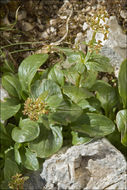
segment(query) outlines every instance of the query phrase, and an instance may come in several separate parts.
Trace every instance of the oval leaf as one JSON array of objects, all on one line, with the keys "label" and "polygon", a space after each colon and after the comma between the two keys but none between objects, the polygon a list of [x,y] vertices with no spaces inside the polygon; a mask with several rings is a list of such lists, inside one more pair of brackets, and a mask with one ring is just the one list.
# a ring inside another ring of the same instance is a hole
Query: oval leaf
[{"label": "oval leaf", "polygon": [[48,59],[48,54],[36,54],[32,55],[23,60],[24,61],[20,64],[18,72],[19,78],[22,88],[23,91],[28,92],[30,89],[30,85],[36,73],[38,68]]},{"label": "oval leaf", "polygon": [[69,123],[73,122],[82,114],[82,110],[78,105],[63,101],[59,106],[59,107],[56,108],[56,112],[52,113],[49,114],[49,118],[54,124],[58,124],[67,125]]},{"label": "oval leaf", "polygon": [[127,109],[127,59],[124,61],[123,61],[120,67],[120,69],[118,79],[119,91],[120,95],[122,98],[123,104],[125,109],[126,107]]},{"label": "oval leaf", "polygon": [[5,102],[1,102],[1,118],[2,120],[6,120],[10,118],[16,114],[19,110],[21,106],[17,100],[13,98],[10,99],[9,97]]},{"label": "oval leaf", "polygon": [[36,156],[37,156],[36,153],[32,152],[30,149],[26,148],[26,151],[25,155],[26,159],[25,160],[24,165],[27,169],[36,171],[37,170],[39,169],[39,164],[38,160]]},{"label": "oval leaf", "polygon": [[29,119],[23,119],[25,120],[20,120],[19,127],[14,128],[12,131],[12,139],[17,142],[19,143],[31,141],[37,138],[40,132],[40,129],[38,123],[33,121]]},{"label": "oval leaf", "polygon": [[12,176],[16,175],[16,173],[20,173],[20,171],[18,167],[18,166],[15,161],[11,160],[8,156],[5,160],[4,171],[4,177],[8,182],[10,180]]},{"label": "oval leaf", "polygon": [[47,98],[51,96],[56,95],[59,97],[62,97],[61,89],[60,88],[56,83],[52,81],[47,79],[42,79],[44,80],[39,80],[35,82],[32,86],[31,91],[32,95],[34,98],[38,98],[39,96],[45,92],[47,92]]},{"label": "oval leaf", "polygon": [[52,80],[58,84],[62,86],[64,86],[64,75],[62,70],[61,70],[55,66],[50,70],[50,71],[48,75],[48,79]]},{"label": "oval leaf", "polygon": [[115,107],[118,103],[118,95],[114,88],[112,86],[105,82],[100,80],[99,80],[93,85],[92,90],[97,91],[96,95],[97,99],[101,102],[101,105],[105,111],[106,115],[107,115],[111,112],[112,112],[113,107]]},{"label": "oval leaf", "polygon": [[110,65],[110,61],[109,58],[106,57],[99,54],[93,53],[89,56],[89,58],[86,57],[86,66],[88,70],[92,70],[91,69],[96,71],[105,72],[109,72],[109,73],[113,72],[113,68],[111,64]]},{"label": "oval leaf", "polygon": [[69,97],[73,102],[77,103],[83,99],[88,98],[93,96],[93,94],[86,89],[85,88],[81,88],[74,86],[64,86],[63,89],[63,93]]},{"label": "oval leaf", "polygon": [[77,120],[77,121],[71,124],[72,130],[75,131],[83,133],[89,135],[91,137],[102,137],[111,133],[115,130],[115,126],[113,122],[109,119],[106,117],[102,115],[91,113],[84,114],[84,112]]},{"label": "oval leaf", "polygon": [[72,136],[72,144],[75,145],[85,144],[90,142],[90,140],[91,142],[93,138],[91,138],[88,136],[83,134],[81,135],[80,133],[80,136],[78,132],[71,131],[73,132],[71,132]]},{"label": "oval leaf", "polygon": [[15,75],[6,75],[2,77],[2,86],[6,89],[9,94],[10,95],[15,97],[19,97],[20,99],[21,87],[21,86],[18,79]]},{"label": "oval leaf", "polygon": [[15,143],[14,147],[15,161],[19,164],[22,162],[20,152],[19,153],[20,144],[16,143]]},{"label": "oval leaf", "polygon": [[55,126],[50,126],[51,130],[46,130],[48,129],[43,126],[40,126],[40,130],[41,129],[39,137],[35,140],[33,142],[29,143],[29,147],[32,151],[36,152],[38,157],[43,158],[44,158],[48,157],[52,155],[60,149],[62,145],[63,141],[61,130],[59,127]]},{"label": "oval leaf", "polygon": [[119,132],[121,132],[121,141],[123,145],[127,146],[127,108],[126,110],[122,110],[117,113],[116,117],[116,121]]}]

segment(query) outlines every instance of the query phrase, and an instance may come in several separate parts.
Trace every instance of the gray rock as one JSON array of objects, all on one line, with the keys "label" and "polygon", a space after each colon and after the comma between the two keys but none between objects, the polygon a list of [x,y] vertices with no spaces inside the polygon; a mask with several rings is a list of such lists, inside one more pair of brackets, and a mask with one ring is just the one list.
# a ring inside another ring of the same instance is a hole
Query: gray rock
[{"label": "gray rock", "polygon": [[127,19],[127,11],[123,10],[120,11],[120,16],[125,19]]},{"label": "gray rock", "polygon": [[104,47],[102,49],[102,54],[103,54],[108,57],[110,58],[111,62],[111,63],[114,67],[115,71],[115,74],[118,78],[118,73],[120,66],[121,62],[125,59],[126,59],[127,53],[126,55],[127,51],[127,36],[123,33],[122,29],[118,23],[115,16],[111,16],[109,22],[110,30],[109,34],[108,39],[105,43]]},{"label": "gray rock", "polygon": [[47,32],[48,31],[44,31],[41,36],[42,38],[47,39],[49,38],[49,36]]},{"label": "gray rock", "polygon": [[18,15],[18,21],[20,21],[26,18],[27,14],[27,12],[23,10],[19,12]]},{"label": "gray rock", "polygon": [[27,31],[31,31],[34,27],[33,25],[28,22],[23,22],[22,24],[23,30],[27,32]]},{"label": "gray rock", "polygon": [[62,189],[67,190],[82,190],[80,189],[87,190],[115,190],[117,189],[122,190],[126,190],[126,162],[124,156],[113,146],[105,139],[103,139],[87,144],[83,144],[78,146],[74,146],[70,148],[66,151],[64,150],[48,159],[44,162],[43,166],[43,170],[41,174],[42,179],[46,181],[45,190],[58,190]]},{"label": "gray rock", "polygon": [[57,24],[57,20],[55,19],[51,19],[50,21],[50,25],[55,26]]}]

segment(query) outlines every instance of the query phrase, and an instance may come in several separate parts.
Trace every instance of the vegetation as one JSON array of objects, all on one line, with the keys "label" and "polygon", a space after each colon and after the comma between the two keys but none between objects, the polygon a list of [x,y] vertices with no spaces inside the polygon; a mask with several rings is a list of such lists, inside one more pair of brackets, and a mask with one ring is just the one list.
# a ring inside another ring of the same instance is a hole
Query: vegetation
[{"label": "vegetation", "polygon": [[119,74],[118,84],[116,80],[116,86],[112,86],[104,81],[97,79],[98,72],[111,72],[113,71],[108,58],[94,52],[89,52],[85,55],[83,52],[66,48],[56,47],[55,49],[61,57],[60,61],[51,67],[44,70],[38,70],[40,66],[48,60],[48,54],[37,54],[27,57],[20,65],[17,73],[12,73],[11,71],[5,72],[2,78],[2,85],[8,92],[10,97],[4,102],[1,102],[1,120],[8,120],[7,125],[1,124],[1,169],[3,169],[5,179],[10,181],[10,177],[22,171],[23,167],[31,170],[35,170],[39,169],[39,163],[38,158],[46,158],[57,152],[61,148],[63,144],[71,143],[75,145],[83,143],[87,143],[95,139],[106,136],[114,132],[117,124],[118,129],[121,134],[121,143],[127,147],[127,137],[126,128],[127,110],[126,81],[126,72],[127,60],[122,62]]},{"label": "vegetation", "polygon": [[[63,145],[78,145],[84,143],[88,143],[96,139],[106,136],[113,143],[121,147],[120,150],[124,152],[124,146],[127,146],[127,128],[126,124],[127,116],[127,77],[126,73],[127,67],[127,60],[124,60],[121,64],[118,80],[114,81],[109,81],[111,84],[98,79],[99,73],[102,72],[112,74],[113,69],[108,58],[99,54],[100,42],[96,42],[95,39],[96,33],[100,26],[99,21],[92,38],[88,45],[88,51],[84,52],[77,49],[73,49],[55,46],[50,46],[46,53],[32,55],[23,60],[18,69],[18,73],[14,71],[13,65],[6,62],[3,67],[2,86],[8,91],[9,97],[3,102],[1,102],[1,120],[8,122],[1,122],[1,136],[1,155],[0,162],[2,187],[7,187],[8,183],[10,188],[17,189],[21,186],[22,187],[26,178],[21,178],[20,173],[24,173],[24,170],[38,170],[40,165],[44,159],[49,157],[58,151]],[[56,53],[59,57],[59,61],[45,69],[40,69],[41,66],[49,61],[49,53]],[[121,133],[121,140],[118,138]],[[104,30],[104,35],[106,38],[106,34]]]}]

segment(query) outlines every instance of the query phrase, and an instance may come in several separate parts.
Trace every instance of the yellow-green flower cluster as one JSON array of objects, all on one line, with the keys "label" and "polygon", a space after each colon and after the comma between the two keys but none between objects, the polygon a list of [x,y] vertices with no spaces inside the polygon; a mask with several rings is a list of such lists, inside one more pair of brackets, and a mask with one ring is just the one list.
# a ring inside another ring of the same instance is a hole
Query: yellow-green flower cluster
[{"label": "yellow-green flower cluster", "polygon": [[10,183],[8,185],[10,189],[17,190],[23,190],[23,186],[25,181],[29,179],[29,177],[28,176],[22,177],[22,174],[17,174],[14,176],[12,176]]},{"label": "yellow-green flower cluster", "polygon": [[101,7],[100,9],[99,7],[97,11],[92,11],[92,15],[90,15],[86,17],[86,21],[89,25],[92,30],[94,31],[92,39],[89,43],[89,45],[88,43],[90,49],[94,49],[98,51],[102,46],[101,40],[100,40],[97,42],[95,42],[95,39],[96,33],[102,33],[104,36],[103,40],[106,40],[108,37],[109,30],[109,26],[105,23],[107,18],[109,18],[109,16],[105,8],[106,7]]},{"label": "yellow-green flower cluster", "polygon": [[24,109],[23,113],[24,115],[28,115],[28,116],[30,119],[35,121],[38,120],[40,115],[44,114],[48,114],[49,111],[46,107],[46,103],[43,102],[41,98],[37,98],[36,100],[31,99],[33,98],[29,98],[25,101],[24,105]]},{"label": "yellow-green flower cluster", "polygon": [[[109,18],[109,16],[105,8],[106,7],[101,7],[100,9],[99,7],[97,11],[93,11],[91,16],[87,16],[86,19],[87,23],[89,24],[93,31],[99,32],[104,34],[104,40],[107,39],[107,34],[109,33],[108,28],[109,30],[109,27],[106,23],[105,25],[106,19],[107,18]],[[101,23],[103,20],[104,24]]]}]

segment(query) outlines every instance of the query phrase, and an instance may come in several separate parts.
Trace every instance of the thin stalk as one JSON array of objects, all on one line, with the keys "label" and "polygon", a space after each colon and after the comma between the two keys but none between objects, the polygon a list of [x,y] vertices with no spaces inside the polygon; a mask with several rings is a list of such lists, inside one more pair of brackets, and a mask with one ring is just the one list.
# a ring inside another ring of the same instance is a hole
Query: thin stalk
[{"label": "thin stalk", "polygon": [[16,50],[12,52],[9,52],[9,54],[12,54],[21,52],[26,51],[31,51],[36,49],[24,49],[22,50]]},{"label": "thin stalk", "polygon": [[30,44],[36,44],[43,43],[41,44],[46,45],[41,41],[37,42],[21,42],[8,45],[2,46],[1,49],[2,49],[13,46],[20,45],[24,45],[27,44],[25,45]]}]

